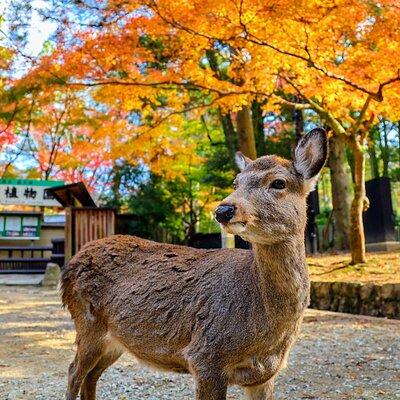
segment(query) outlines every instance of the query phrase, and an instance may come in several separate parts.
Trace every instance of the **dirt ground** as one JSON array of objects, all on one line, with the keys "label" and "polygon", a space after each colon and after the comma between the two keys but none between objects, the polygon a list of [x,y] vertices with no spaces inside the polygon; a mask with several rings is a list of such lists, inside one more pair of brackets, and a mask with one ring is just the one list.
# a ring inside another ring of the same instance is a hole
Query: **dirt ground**
[{"label": "dirt ground", "polygon": [[378,284],[391,283],[400,283],[400,252],[381,252],[379,253],[367,253],[365,264],[349,265],[351,258],[349,254],[344,253],[329,255],[324,254],[307,258],[311,279],[314,281],[329,281],[352,282],[369,282]]},{"label": "dirt ground", "polygon": [[[385,399],[389,400],[400,399],[400,321],[396,321],[308,310],[302,333],[291,354],[288,367],[277,380],[276,400],[309,399],[354,399]],[[67,366],[73,357],[74,332],[68,313],[62,310],[56,292],[36,287],[14,287],[0,286],[0,400],[7,400],[60,400],[64,398]],[[146,369],[136,364],[131,357],[125,355],[103,375],[99,385],[98,399],[109,400],[171,400],[194,399],[193,381],[190,376],[161,373]],[[230,388],[228,399],[244,399],[241,391],[237,388]]]}]

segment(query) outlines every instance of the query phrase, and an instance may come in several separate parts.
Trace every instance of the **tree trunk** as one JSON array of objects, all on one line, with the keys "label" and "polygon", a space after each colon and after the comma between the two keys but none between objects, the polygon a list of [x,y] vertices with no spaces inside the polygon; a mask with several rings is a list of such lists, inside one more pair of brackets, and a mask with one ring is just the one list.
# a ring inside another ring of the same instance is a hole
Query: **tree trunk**
[{"label": "tree trunk", "polygon": [[257,155],[258,157],[266,155],[266,146],[264,130],[264,119],[261,105],[258,101],[254,100],[252,104],[252,112],[253,128],[255,133],[256,149]]},{"label": "tree trunk", "polygon": [[235,166],[235,154],[238,149],[238,140],[236,132],[230,114],[220,114],[220,119],[224,134],[226,146],[227,146],[228,152],[232,166]]},{"label": "tree trunk", "polygon": [[365,154],[360,144],[356,142],[357,138],[352,138],[351,147],[354,158],[354,198],[351,207],[351,220],[350,235],[351,257],[352,257],[351,264],[365,263],[365,239],[363,221],[364,201],[366,196],[365,187]]},{"label": "tree trunk", "polygon": [[242,153],[253,160],[257,158],[256,146],[255,145],[255,140],[251,110],[249,106],[243,106],[243,108],[237,112],[237,131],[239,142],[239,148]]},{"label": "tree trunk", "polygon": [[335,225],[334,248],[337,250],[348,250],[350,247],[349,237],[350,229],[350,218],[351,196],[350,189],[352,181],[350,169],[347,162],[345,143],[343,141],[339,136],[333,135],[329,142],[329,159],[328,163],[330,170],[333,213],[332,217]]},{"label": "tree trunk", "polygon": [[380,174],[379,173],[379,168],[378,159],[377,157],[375,145],[374,138],[371,138],[370,141],[368,150],[370,163],[371,172],[372,178],[378,178]]},{"label": "tree trunk", "polygon": [[303,135],[304,129],[304,120],[303,111],[300,109],[294,109],[293,112],[293,117],[295,128],[295,146],[296,146],[298,142],[299,142]]},{"label": "tree trunk", "polygon": [[381,155],[383,166],[382,176],[387,177],[389,176],[389,158],[390,151],[388,143],[388,130],[390,130],[390,126],[389,128],[386,120],[384,120],[383,123],[383,143],[381,147]]},{"label": "tree trunk", "polygon": [[398,166],[400,169],[400,119],[397,123],[397,127],[398,143]]}]

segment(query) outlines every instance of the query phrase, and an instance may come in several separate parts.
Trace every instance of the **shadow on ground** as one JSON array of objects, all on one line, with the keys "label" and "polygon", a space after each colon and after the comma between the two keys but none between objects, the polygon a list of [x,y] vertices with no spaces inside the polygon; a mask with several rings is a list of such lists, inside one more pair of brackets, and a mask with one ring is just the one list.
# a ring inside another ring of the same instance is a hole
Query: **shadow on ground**
[{"label": "shadow on ground", "polygon": [[[396,321],[308,310],[301,336],[291,354],[288,367],[277,380],[276,400],[293,399],[350,399],[354,400],[385,399],[389,400],[400,399],[400,321]],[[64,396],[67,367],[73,356],[73,345],[74,339],[73,326],[66,311],[62,311],[56,291],[33,287],[10,287],[2,286],[0,292],[0,400],[62,400]],[[181,400],[194,398],[193,382],[189,376],[160,373],[138,366],[130,356],[126,355],[103,375],[99,385],[99,399],[132,400]],[[236,388],[230,388],[228,399],[244,399],[242,392]]]}]

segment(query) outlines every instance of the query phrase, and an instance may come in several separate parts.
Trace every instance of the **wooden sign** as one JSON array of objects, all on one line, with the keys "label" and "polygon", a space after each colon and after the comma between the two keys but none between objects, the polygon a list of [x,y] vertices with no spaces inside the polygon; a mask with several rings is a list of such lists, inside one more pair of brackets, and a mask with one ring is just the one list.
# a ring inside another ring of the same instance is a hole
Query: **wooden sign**
[{"label": "wooden sign", "polygon": [[50,193],[45,189],[64,185],[64,181],[46,181],[36,180],[14,179],[0,179],[0,204],[11,205],[23,205],[36,206],[57,207],[61,206],[51,193]]}]

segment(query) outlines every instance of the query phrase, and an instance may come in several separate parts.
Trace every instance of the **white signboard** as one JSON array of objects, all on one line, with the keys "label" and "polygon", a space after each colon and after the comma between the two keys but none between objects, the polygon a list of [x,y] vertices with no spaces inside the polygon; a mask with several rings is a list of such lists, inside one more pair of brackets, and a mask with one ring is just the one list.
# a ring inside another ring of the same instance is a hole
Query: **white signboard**
[{"label": "white signboard", "polygon": [[20,180],[18,179],[0,179],[0,204],[11,205],[23,205],[36,206],[59,207],[62,205],[50,194],[45,190],[49,188],[59,186],[63,186],[65,182],[59,181]]}]

